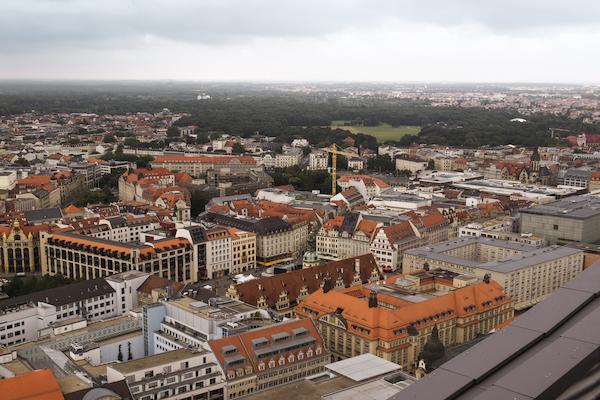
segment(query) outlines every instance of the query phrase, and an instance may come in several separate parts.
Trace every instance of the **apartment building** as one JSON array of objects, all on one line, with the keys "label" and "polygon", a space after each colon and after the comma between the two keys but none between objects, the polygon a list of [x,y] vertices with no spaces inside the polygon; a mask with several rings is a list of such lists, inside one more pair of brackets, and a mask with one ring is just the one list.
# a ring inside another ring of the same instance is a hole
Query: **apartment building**
[{"label": "apartment building", "polygon": [[374,258],[370,253],[360,256],[339,261],[334,261],[310,268],[292,271],[283,274],[279,274],[230,285],[226,293],[227,297],[244,302],[261,309],[270,310],[282,316],[290,318],[294,317],[294,308],[301,300],[321,287],[326,277],[330,278],[334,283],[334,287],[338,289],[356,286],[364,283],[375,282],[381,279],[381,275]]},{"label": "apartment building", "polygon": [[402,261],[402,255],[405,250],[419,246],[423,240],[418,236],[418,232],[409,221],[405,221],[393,225],[378,228],[370,244],[369,250],[376,260],[378,265],[385,270],[390,270],[394,271],[398,269]]},{"label": "apartment building", "polygon": [[[139,241],[141,233],[153,230],[160,227],[160,223],[157,217],[149,216],[136,216],[129,214],[125,214],[127,215],[110,217],[100,220],[98,224],[104,224],[108,226],[108,237],[106,237],[109,240],[120,242],[135,242]],[[102,233],[98,232],[89,236],[105,237]]]},{"label": "apartment building", "polygon": [[232,236],[226,227],[218,227],[206,231],[206,242],[205,246],[206,266],[206,275],[209,280],[217,277],[221,277],[229,274],[232,269]]},{"label": "apartment building", "polygon": [[214,212],[206,212],[200,216],[203,222],[217,224],[222,226],[235,228],[256,234],[256,261],[257,265],[268,266],[283,262],[289,261],[292,257],[300,255],[305,251],[308,237],[309,223],[302,219],[294,223],[289,223],[278,217],[254,218],[250,217],[226,215]]},{"label": "apartment building", "polygon": [[384,191],[390,189],[390,185],[378,178],[365,175],[344,175],[338,179],[338,185],[344,190],[345,190],[351,187],[356,187],[366,200],[370,200],[374,197],[380,195]]},{"label": "apartment building", "polygon": [[290,167],[295,165],[299,165],[303,154],[301,149],[296,148],[292,148],[287,150],[283,153],[276,154],[275,159],[275,168],[285,168]]},{"label": "apartment building", "polygon": [[227,399],[234,399],[264,391],[283,385],[302,380],[309,376],[320,373],[325,370],[324,366],[330,362],[330,356],[314,323],[310,320],[294,320],[250,331],[218,340],[209,341],[208,344],[224,372],[227,385]]},{"label": "apartment building", "polygon": [[129,361],[109,365],[106,369],[108,383],[125,380],[135,400],[155,400],[164,399],[181,400],[188,399],[221,400],[225,399],[225,379],[213,354],[205,350],[180,349]]},{"label": "apartment building", "polygon": [[372,240],[379,224],[370,220],[362,219],[358,213],[347,213],[346,215],[338,216],[327,221],[320,228],[316,236],[316,253],[320,259],[329,260],[339,260],[357,256],[369,253]]},{"label": "apartment building", "polygon": [[108,276],[116,273],[133,270],[144,272],[182,283],[191,283],[197,281],[197,271],[193,269],[191,259],[192,253],[191,244],[183,238],[164,239],[145,244],[137,243],[125,243],[90,237],[78,234],[65,232],[58,234],[50,234],[41,240],[43,244],[42,259],[42,271],[51,275],[57,274],[76,279],[91,279]]},{"label": "apartment building", "polygon": [[328,167],[329,158],[329,154],[323,151],[314,151],[309,154],[309,167],[308,165],[309,170],[326,170]]},{"label": "apartment building", "polygon": [[44,290],[21,296],[0,300],[0,345],[9,346],[44,338],[54,334],[60,334],[87,326],[87,321],[97,321],[116,317],[136,307],[137,303],[137,290],[149,275],[136,271],[118,274],[106,279],[98,278],[75,283],[56,288]]},{"label": "apartment building", "polygon": [[200,177],[206,175],[208,170],[222,171],[234,174],[247,171],[252,168],[257,168],[255,158],[248,156],[191,156],[169,155],[155,156],[151,164],[153,168],[163,168],[169,171],[185,172],[193,177]]},{"label": "apartment building", "polygon": [[395,167],[397,171],[407,170],[414,174],[420,171],[424,171],[427,169],[428,163],[427,161],[419,158],[400,157],[395,159]]},{"label": "apartment building", "polygon": [[502,285],[506,294],[512,298],[516,310],[527,308],[542,300],[583,270],[584,254],[582,250],[570,247],[551,246],[541,248],[517,242],[478,237],[466,237],[404,251],[402,270],[405,274],[420,270],[424,268],[440,268],[476,276],[480,279],[488,277]]},{"label": "apartment building", "polygon": [[[400,365],[407,371],[413,371],[419,359],[431,357],[423,352],[428,342],[433,339],[446,347],[468,342],[481,334],[485,334],[510,322],[514,316],[510,297],[506,296],[498,282],[488,281],[448,291],[432,289],[425,291],[408,290],[410,286],[397,286],[393,279],[378,285],[373,284],[333,290],[333,282],[327,281],[322,288],[309,295],[296,306],[296,315],[313,320],[322,334],[325,345],[332,353],[334,359],[343,359],[363,354],[370,353]],[[428,362],[436,362],[435,354]]]},{"label": "apartment building", "polygon": [[232,261],[230,272],[230,274],[238,274],[247,271],[256,267],[256,234],[251,232],[247,232],[236,228],[229,228],[228,231],[231,237]]}]

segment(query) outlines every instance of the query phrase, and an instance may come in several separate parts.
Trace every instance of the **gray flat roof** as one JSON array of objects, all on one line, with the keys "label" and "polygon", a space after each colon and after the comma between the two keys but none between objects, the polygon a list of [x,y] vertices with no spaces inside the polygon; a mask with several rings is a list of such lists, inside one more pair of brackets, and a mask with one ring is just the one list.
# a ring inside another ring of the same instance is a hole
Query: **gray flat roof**
[{"label": "gray flat roof", "polygon": [[349,378],[355,381],[362,381],[393,372],[401,369],[401,366],[392,362],[386,360],[370,353],[365,354],[349,358],[326,365],[326,368],[338,374]]},{"label": "gray flat roof", "polygon": [[[405,254],[424,257],[428,259],[462,265],[467,267],[483,269],[494,272],[505,273],[525,268],[542,263],[584,252],[582,250],[566,246],[550,246],[542,248],[512,241],[508,241],[490,238],[478,237],[466,237],[442,242],[427,246],[406,250]],[[502,260],[496,261],[484,262],[448,255],[447,252],[465,246],[474,244],[482,244],[510,249],[521,252],[521,254]]]},{"label": "gray flat roof", "polygon": [[535,206],[527,209],[519,210],[523,214],[528,214],[552,216],[577,219],[586,219],[600,214],[600,197],[592,195],[582,195],[578,196],[573,196],[552,202]]},{"label": "gray flat roof", "polygon": [[189,359],[197,356],[203,354],[202,352],[193,352],[188,349],[184,348],[145,357],[135,360],[114,364],[110,367],[124,374],[126,374],[167,364],[181,360]]}]

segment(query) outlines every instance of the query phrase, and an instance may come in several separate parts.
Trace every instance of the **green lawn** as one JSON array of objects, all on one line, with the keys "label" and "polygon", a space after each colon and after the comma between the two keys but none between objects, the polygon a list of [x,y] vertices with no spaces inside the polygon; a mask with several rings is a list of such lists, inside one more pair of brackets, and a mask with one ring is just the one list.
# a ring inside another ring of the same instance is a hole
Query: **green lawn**
[{"label": "green lawn", "polygon": [[384,142],[388,140],[397,140],[404,136],[409,134],[416,135],[420,131],[421,127],[417,126],[405,126],[393,127],[388,124],[380,124],[374,127],[350,126],[344,126],[344,121],[333,121],[331,128],[338,128],[347,130],[354,134],[361,133],[371,135],[377,138],[378,142]]}]

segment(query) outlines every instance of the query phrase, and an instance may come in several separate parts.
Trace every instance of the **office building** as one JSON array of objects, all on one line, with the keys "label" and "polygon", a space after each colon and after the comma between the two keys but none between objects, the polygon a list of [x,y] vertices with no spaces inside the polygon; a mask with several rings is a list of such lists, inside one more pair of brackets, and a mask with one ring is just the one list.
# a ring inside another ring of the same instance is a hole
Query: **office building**
[{"label": "office building", "polygon": [[404,252],[402,266],[403,273],[409,273],[426,268],[439,268],[473,275],[483,280],[487,275],[502,286],[508,296],[513,298],[515,310],[527,308],[542,300],[563,284],[577,275],[583,270],[584,254],[583,250],[569,247],[550,246],[541,248],[521,243],[480,237],[466,237],[408,250]]},{"label": "office building", "polygon": [[600,241],[600,198],[591,194],[571,197],[521,210],[521,232],[532,233],[547,240],[550,244],[571,242],[592,243]]},{"label": "office building", "polygon": [[[332,281],[327,281],[322,288],[303,299],[296,307],[296,313],[299,317],[312,319],[318,327],[326,346],[336,360],[370,353],[402,366],[404,370],[413,371],[422,358],[432,364],[444,357],[444,348],[468,342],[508,323],[514,316],[510,297],[506,296],[498,283],[489,280],[459,288],[440,290],[440,283],[424,282],[422,290],[410,290],[410,285],[397,285],[394,280],[382,285],[372,284],[337,290],[332,290]],[[438,343],[439,354],[426,354],[427,344],[432,339]]]},{"label": "office building", "polygon": [[45,263],[43,271],[51,275],[59,274],[73,279],[91,279],[108,276],[116,273],[135,270],[144,272],[182,283],[191,283],[197,281],[197,270],[193,269],[191,259],[192,254],[191,245],[186,239],[180,238],[164,239],[145,244],[137,243],[125,243],[96,238],[72,233],[49,234],[45,242],[42,259]]}]

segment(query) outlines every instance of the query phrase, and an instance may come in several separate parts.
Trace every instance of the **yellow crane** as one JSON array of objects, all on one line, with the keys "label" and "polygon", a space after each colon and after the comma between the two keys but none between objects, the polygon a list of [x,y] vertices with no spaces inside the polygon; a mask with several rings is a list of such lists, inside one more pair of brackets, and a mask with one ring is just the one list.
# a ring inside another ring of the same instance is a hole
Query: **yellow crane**
[{"label": "yellow crane", "polygon": [[329,147],[322,149],[332,155],[331,179],[332,181],[332,196],[336,194],[337,188],[337,155],[345,156],[348,158],[353,157],[358,155],[355,153],[344,151],[344,149],[339,149],[335,143]]}]

